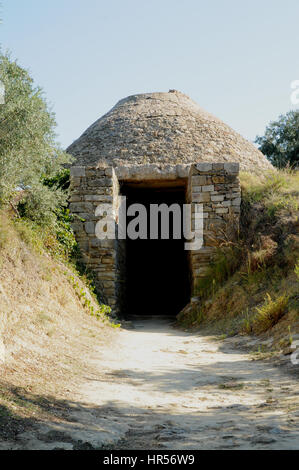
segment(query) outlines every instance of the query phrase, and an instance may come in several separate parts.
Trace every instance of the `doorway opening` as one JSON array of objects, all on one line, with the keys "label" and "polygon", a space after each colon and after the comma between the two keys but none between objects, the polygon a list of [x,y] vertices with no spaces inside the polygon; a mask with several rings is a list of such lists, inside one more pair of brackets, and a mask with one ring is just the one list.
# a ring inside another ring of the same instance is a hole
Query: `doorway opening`
[{"label": "doorway opening", "polygon": [[[158,219],[158,239],[150,239],[150,204],[165,204],[169,207],[173,204],[179,205],[182,214],[183,206],[186,202],[186,182],[181,180],[176,184],[172,181],[145,183],[121,183],[121,195],[126,196],[127,209],[131,204],[141,204],[147,209],[147,239],[139,239],[133,240],[128,237],[124,242],[122,251],[123,255],[122,268],[122,296],[121,309],[125,318],[131,315],[162,315],[175,316],[190,300],[191,284],[188,253],[184,248],[183,227],[183,217],[180,218],[182,236],[178,239],[174,239],[174,214],[169,210],[169,239],[163,239],[161,235],[161,214]],[[136,216],[127,217],[127,227]]]}]

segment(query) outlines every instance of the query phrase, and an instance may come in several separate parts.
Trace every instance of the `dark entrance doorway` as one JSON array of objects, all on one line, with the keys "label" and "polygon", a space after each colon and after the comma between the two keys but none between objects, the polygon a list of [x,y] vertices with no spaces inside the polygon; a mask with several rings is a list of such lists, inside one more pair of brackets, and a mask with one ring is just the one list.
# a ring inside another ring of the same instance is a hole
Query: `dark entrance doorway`
[{"label": "dark entrance doorway", "polygon": [[[150,204],[165,204],[169,206],[175,203],[179,205],[181,209],[186,200],[186,188],[180,181],[180,186],[169,185],[169,181],[164,183],[159,182],[159,187],[147,184],[127,184],[121,186],[121,193],[127,197],[127,206],[136,203],[143,204],[147,210],[147,239],[126,240],[125,259],[124,313],[126,317],[133,315],[176,315],[190,301],[190,283],[188,253],[184,248],[184,238],[173,239],[173,215],[170,211],[169,222],[169,239],[161,239],[161,216],[159,216],[159,235],[157,240],[149,239],[150,231]],[[135,217],[127,217],[127,225],[131,220]]]}]

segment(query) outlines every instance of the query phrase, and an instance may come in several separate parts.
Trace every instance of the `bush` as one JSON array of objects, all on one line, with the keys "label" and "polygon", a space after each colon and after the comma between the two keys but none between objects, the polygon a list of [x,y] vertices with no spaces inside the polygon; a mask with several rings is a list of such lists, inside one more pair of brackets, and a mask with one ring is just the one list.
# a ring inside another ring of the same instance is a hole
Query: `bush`
[{"label": "bush", "polygon": [[7,55],[0,55],[0,76],[5,88],[5,104],[0,107],[0,121],[1,125],[0,138],[0,204],[10,203],[14,205],[15,201],[22,200],[24,215],[42,225],[52,225],[55,220],[55,210],[66,204],[67,194],[63,189],[54,184],[51,186],[43,183],[58,174],[64,164],[71,161],[71,157],[62,151],[56,142],[55,128],[56,124],[53,113],[49,111],[48,106],[41,89],[34,86],[33,81],[28,72],[21,67]]},{"label": "bush", "polygon": [[279,116],[278,120],[269,124],[266,129],[264,136],[258,136],[255,141],[260,145],[259,149],[266,155],[273,165],[279,168],[283,168],[289,166],[295,168],[299,166],[299,110],[293,110],[283,115]]}]

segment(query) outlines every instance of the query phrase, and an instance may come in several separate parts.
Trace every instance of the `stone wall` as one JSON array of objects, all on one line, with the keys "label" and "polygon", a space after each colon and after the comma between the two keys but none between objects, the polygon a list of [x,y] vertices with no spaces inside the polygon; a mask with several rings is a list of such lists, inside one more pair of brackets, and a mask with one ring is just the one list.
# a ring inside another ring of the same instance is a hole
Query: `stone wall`
[{"label": "stone wall", "polygon": [[96,215],[96,210],[99,204],[104,203],[113,206],[116,200],[115,193],[117,189],[115,174],[112,168],[97,169],[95,168],[73,167],[71,170],[71,185],[70,210],[75,217],[73,224],[73,229],[80,248],[83,262],[87,267],[93,271],[96,276],[97,289],[103,294],[103,301],[107,303],[114,308],[116,301],[116,241],[109,239],[100,240],[96,237],[95,228],[101,217]]},{"label": "stone wall", "polygon": [[196,287],[196,281],[204,276],[215,252],[215,248],[221,241],[225,235],[231,231],[232,225],[238,225],[239,221],[241,198],[241,193],[238,175],[239,173],[239,163],[199,163],[191,166],[188,187],[188,201],[192,203],[193,208],[192,221],[192,228],[194,231],[194,215],[196,208],[196,204],[203,204],[203,226],[204,230],[203,235],[203,247],[199,250],[189,252],[193,283],[193,287]]},{"label": "stone wall", "polygon": [[71,168],[71,187],[70,210],[74,215],[73,229],[82,254],[82,260],[86,266],[92,270],[96,277],[97,287],[103,296],[103,300],[108,303],[116,313],[125,302],[125,267],[125,241],[114,239],[99,239],[96,235],[97,224],[102,220],[105,214],[97,214],[97,206],[104,203],[112,210],[117,233],[119,199],[119,182],[135,181],[144,183],[148,181],[158,183],[162,180],[175,185],[180,179],[186,183],[186,202],[192,203],[192,227],[194,231],[196,204],[203,204],[204,230],[204,244],[200,250],[189,251],[190,269],[194,288],[198,279],[204,276],[213,256],[216,247],[224,232],[233,221],[238,223],[240,210],[241,196],[238,177],[239,169],[239,163],[211,163],[207,162],[189,165],[142,165],[111,168],[75,167]]}]

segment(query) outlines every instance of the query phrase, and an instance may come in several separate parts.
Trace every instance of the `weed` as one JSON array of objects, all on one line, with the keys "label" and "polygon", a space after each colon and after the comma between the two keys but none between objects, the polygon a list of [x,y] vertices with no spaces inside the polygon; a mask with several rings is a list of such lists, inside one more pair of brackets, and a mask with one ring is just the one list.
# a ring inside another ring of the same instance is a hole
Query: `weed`
[{"label": "weed", "polygon": [[292,326],[288,325],[289,339],[289,344],[292,345],[293,341],[293,337],[291,331],[291,327]]},{"label": "weed", "polygon": [[218,387],[220,389],[225,390],[223,389],[232,390],[240,390],[244,388],[244,384],[233,382],[226,382],[228,383],[219,384]]},{"label": "weed", "polygon": [[243,313],[244,317],[241,328],[244,333],[249,334],[252,332],[251,318],[250,318],[248,306]]},{"label": "weed", "polygon": [[[98,304],[99,309],[93,305],[90,297],[82,286],[80,286],[78,280],[73,276],[68,276],[70,282],[72,286],[76,293],[76,294],[84,308],[87,310],[89,314],[99,320],[104,320],[111,312],[111,308],[104,304]],[[116,325],[112,324],[113,327],[119,327]]]},{"label": "weed", "polygon": [[262,306],[256,308],[257,313],[253,320],[252,326],[254,332],[259,333],[266,331],[270,328],[274,326],[284,315],[286,311],[288,305],[289,297],[284,294],[280,296],[273,300],[268,292]]},{"label": "weed", "polygon": [[240,247],[236,244],[231,244],[231,245],[217,249],[213,260],[205,276],[198,281],[195,290],[195,294],[199,296],[203,299],[214,296],[217,289],[235,272],[239,265],[240,261]]}]

